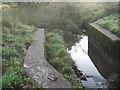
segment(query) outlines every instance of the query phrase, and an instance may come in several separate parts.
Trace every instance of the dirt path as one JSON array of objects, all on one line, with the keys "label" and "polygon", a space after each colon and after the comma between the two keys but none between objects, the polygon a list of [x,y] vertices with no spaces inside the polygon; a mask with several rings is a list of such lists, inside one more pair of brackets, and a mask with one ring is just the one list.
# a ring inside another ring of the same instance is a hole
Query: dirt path
[{"label": "dirt path", "polygon": [[37,29],[39,30],[35,32],[34,36],[34,40],[32,44],[29,48],[24,61],[24,66],[28,75],[41,85],[45,88],[71,88],[71,87],[70,83],[65,80],[61,75],[61,74],[58,73],[45,59],[44,52],[44,29]]}]

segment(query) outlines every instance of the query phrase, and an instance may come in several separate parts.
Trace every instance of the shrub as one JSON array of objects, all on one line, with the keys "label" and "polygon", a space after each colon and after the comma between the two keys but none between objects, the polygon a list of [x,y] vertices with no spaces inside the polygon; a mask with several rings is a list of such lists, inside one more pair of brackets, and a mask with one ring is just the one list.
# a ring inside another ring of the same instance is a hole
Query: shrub
[{"label": "shrub", "polygon": [[118,5],[119,7],[118,2],[107,2],[105,3],[104,4],[104,5],[106,12],[110,14],[113,13],[118,13]]}]

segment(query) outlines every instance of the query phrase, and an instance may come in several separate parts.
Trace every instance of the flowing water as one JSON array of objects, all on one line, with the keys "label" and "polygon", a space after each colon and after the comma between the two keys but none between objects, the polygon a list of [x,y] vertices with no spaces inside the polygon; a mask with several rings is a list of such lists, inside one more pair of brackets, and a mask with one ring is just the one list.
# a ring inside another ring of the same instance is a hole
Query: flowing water
[{"label": "flowing water", "polygon": [[[91,76],[86,78],[88,79],[86,80],[81,80],[82,84],[86,87],[84,88],[108,88],[109,84],[108,85],[108,80],[112,75],[114,76],[117,74],[114,72],[117,72],[115,67],[112,67],[112,64],[109,64],[105,58],[99,53],[98,52],[95,48],[91,43],[88,37],[88,35],[80,34],[82,35],[77,35],[77,39],[73,39],[70,41],[72,42],[72,40],[76,40],[77,41],[72,43],[75,43],[73,44],[67,48],[67,49],[71,56],[73,60],[74,60],[77,67],[80,71],[82,71],[83,74],[87,76]],[[111,69],[110,70],[110,71],[107,70]]]}]

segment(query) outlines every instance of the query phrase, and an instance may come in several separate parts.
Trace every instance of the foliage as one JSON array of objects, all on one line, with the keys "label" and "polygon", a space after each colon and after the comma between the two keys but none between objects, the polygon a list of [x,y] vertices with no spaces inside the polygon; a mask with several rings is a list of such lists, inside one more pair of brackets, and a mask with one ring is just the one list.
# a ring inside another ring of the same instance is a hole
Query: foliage
[{"label": "foliage", "polygon": [[[66,51],[65,45],[64,47],[64,42],[62,38],[59,34],[50,32],[48,33],[47,31],[46,36],[46,41],[47,39],[46,46],[47,59],[53,66],[54,68],[55,66],[56,70],[57,70],[69,81],[74,88],[82,88],[82,85],[80,84],[80,80],[76,78],[78,77],[76,76],[74,71],[72,67],[74,66],[74,63],[71,57],[70,58],[70,54]],[[52,50],[52,54],[51,52]]]},{"label": "foliage", "polygon": [[81,83],[80,82],[78,78],[75,78],[78,76],[74,75],[67,75],[65,74],[63,75],[65,79],[66,79],[72,84],[73,88],[81,88],[82,89],[83,88]]},{"label": "foliage", "polygon": [[118,26],[118,16],[119,15],[116,14],[112,15],[105,17],[104,18],[97,21],[97,24],[105,28],[106,28],[112,32],[118,35],[119,36],[120,36],[120,32]]},{"label": "foliage", "polygon": [[[2,51],[2,55],[3,59],[2,58],[3,63],[1,66],[3,65],[3,74],[2,78],[4,79],[3,84],[4,87],[28,87],[26,88],[36,87],[36,85],[25,75],[24,77],[24,69],[22,69],[22,64],[24,57],[25,54],[28,47],[31,43],[32,39],[32,35],[35,29],[35,27],[38,27],[45,28],[46,32],[55,32],[53,33],[47,33],[47,45],[46,43],[47,49],[47,55],[48,59],[53,66],[61,73],[62,73],[67,80],[70,81],[74,88],[75,87],[81,87],[79,80],[76,80],[76,77],[73,70],[71,68],[74,63],[65,48],[65,44],[64,41],[60,35],[64,36],[69,35],[67,34],[72,35],[72,33],[76,33],[80,31],[80,29],[85,28],[87,28],[88,22],[92,22],[105,16],[110,13],[105,14],[107,13],[106,12],[112,11],[113,14],[115,10],[116,6],[115,4],[115,9],[112,5],[110,8],[112,9],[105,8],[110,6],[107,3],[106,7],[104,7],[103,3],[74,3],[61,3],[41,2],[38,3],[34,2],[25,2],[27,3],[21,2],[6,2],[5,5],[0,6],[0,9],[2,6],[2,15],[3,35],[3,40],[2,45],[3,47],[1,51]],[[112,28],[116,30],[116,27],[112,27]],[[22,80],[18,80],[19,77]],[[14,68],[17,66],[19,68]],[[32,25],[34,26],[29,26]]]},{"label": "foliage", "polygon": [[[12,8],[10,9],[3,8],[3,12],[2,10],[3,16],[4,18],[2,19],[8,18],[12,23],[16,21],[22,22],[22,23],[36,26],[37,27],[41,27],[45,28],[50,31],[51,30],[53,30],[57,28],[65,31],[69,30],[70,31],[79,30],[78,27],[85,27],[86,29],[86,25],[90,22],[94,21],[103,17],[109,14],[117,12],[118,6],[118,4],[116,3],[110,2],[112,3],[107,2],[103,3],[98,2],[90,3],[91,2],[87,3],[82,2],[78,3],[61,3],[41,2],[37,3],[31,2],[32,3],[28,2],[24,3],[25,2],[20,2],[18,3],[15,2],[11,3],[6,3],[5,5],[9,4],[8,5]],[[5,23],[5,20],[3,20],[3,23]],[[11,23],[7,24],[10,25],[11,25]],[[15,6],[17,7],[12,7]]]},{"label": "foliage", "polygon": [[70,66],[64,66],[62,74],[63,73],[67,73],[69,75],[72,73],[74,73],[74,71],[72,67]]},{"label": "foliage", "polygon": [[107,14],[108,13],[110,14],[113,13],[118,13],[118,10],[120,7],[118,3],[120,2],[106,2],[105,4],[104,2],[104,6]]},{"label": "foliage", "polygon": [[[5,24],[5,25],[10,26],[13,22],[18,21],[23,23],[24,24],[35,25],[33,26],[45,28],[47,30],[52,31],[50,30],[55,30],[57,28],[63,30],[65,32],[70,31],[68,32],[73,32],[73,33],[77,31],[78,33],[79,29],[79,28],[86,27],[86,24],[102,17],[105,15],[105,11],[103,6],[102,8],[102,3],[81,3],[83,2],[79,3],[41,3],[43,2],[37,3],[24,3],[20,2],[22,3],[12,3],[13,5],[15,4],[16,6],[15,8],[11,7],[11,9],[3,9],[2,14],[3,12],[3,16],[5,20],[3,20],[3,23],[6,23],[6,19],[5,18],[9,18],[9,19],[12,23]],[[97,6],[97,7],[95,6],[96,4]]]},{"label": "foliage", "polygon": [[3,36],[2,47],[3,45],[2,50],[2,63],[3,71],[2,69],[3,74],[1,78],[2,82],[3,89],[4,88],[33,88],[38,87],[36,83],[30,78],[28,78],[28,77],[25,73],[23,66],[23,60],[28,47],[31,43],[32,39],[32,35],[35,30],[36,30],[35,27],[27,25],[24,25],[20,23],[16,23],[12,22],[13,26],[14,24],[14,28],[12,27],[10,26],[12,25],[8,25],[6,24],[10,22],[9,19],[5,19],[8,21],[5,23],[3,23],[3,31],[2,38]]}]

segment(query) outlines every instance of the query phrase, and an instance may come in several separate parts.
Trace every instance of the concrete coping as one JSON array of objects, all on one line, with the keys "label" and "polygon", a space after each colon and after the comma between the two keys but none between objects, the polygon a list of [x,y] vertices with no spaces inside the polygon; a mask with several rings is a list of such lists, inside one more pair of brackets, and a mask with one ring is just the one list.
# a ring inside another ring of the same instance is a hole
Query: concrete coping
[{"label": "concrete coping", "polygon": [[97,22],[94,22],[89,24],[100,32],[107,36],[109,38],[116,41],[119,40],[120,40],[120,36],[119,38],[118,36],[114,34],[110,31],[109,30],[102,27],[97,24],[95,23]]},{"label": "concrete coping", "polygon": [[[63,78],[61,74],[56,71],[55,68],[54,68],[49,64],[45,58],[44,47],[44,29],[38,29],[34,34],[34,40],[30,47],[29,46],[28,51],[24,60],[24,66],[26,71],[29,76],[37,82],[38,82],[38,84],[43,86],[43,88],[72,88],[71,84],[68,82],[67,81],[67,80]],[[51,52],[52,54],[52,51]]]}]

